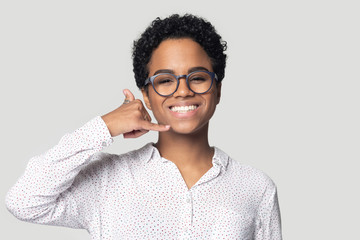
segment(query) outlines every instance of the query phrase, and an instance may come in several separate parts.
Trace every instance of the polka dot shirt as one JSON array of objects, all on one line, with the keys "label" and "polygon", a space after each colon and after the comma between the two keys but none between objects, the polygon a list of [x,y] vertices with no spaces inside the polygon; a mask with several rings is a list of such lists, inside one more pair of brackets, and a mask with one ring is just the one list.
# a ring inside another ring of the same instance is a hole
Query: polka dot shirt
[{"label": "polka dot shirt", "polygon": [[87,229],[92,239],[208,239],[275,240],[282,239],[280,217],[276,188],[272,180],[262,172],[233,160],[216,146],[212,162],[213,166],[189,190],[175,163],[161,157],[157,149],[150,143],[140,149],[121,155],[102,153],[102,149],[111,144],[113,140],[103,120],[98,116],[75,131],[62,137],[58,144],[43,154],[30,159],[24,174],[7,194],[6,201],[7,207],[12,214],[19,219],[35,223]]}]

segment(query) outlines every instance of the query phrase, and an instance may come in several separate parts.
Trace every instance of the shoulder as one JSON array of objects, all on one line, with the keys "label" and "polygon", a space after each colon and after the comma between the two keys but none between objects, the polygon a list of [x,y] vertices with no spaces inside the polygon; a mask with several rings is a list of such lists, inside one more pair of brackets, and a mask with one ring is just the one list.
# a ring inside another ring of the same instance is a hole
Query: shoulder
[{"label": "shoulder", "polygon": [[271,188],[272,189],[277,188],[273,180],[266,173],[261,170],[245,164],[233,159],[230,159],[229,161],[230,169],[229,167],[230,172],[234,179],[235,184],[242,187],[250,190],[254,190],[259,193],[263,193],[267,190]]},{"label": "shoulder", "polygon": [[259,191],[263,191],[267,188],[276,188],[275,184],[271,178],[267,174],[261,170],[251,166],[243,163],[238,160],[236,160],[231,157],[224,152],[217,148],[216,150],[219,152],[223,159],[228,159],[223,163],[226,163],[226,169],[224,177],[227,181],[232,183],[235,186],[244,189],[250,189]]},{"label": "shoulder", "polygon": [[270,185],[275,185],[273,181],[266,173],[261,170],[246,164],[244,164],[239,161],[230,158],[230,160],[232,168],[233,173],[240,179],[245,180],[254,184],[267,186]]},{"label": "shoulder", "polygon": [[117,175],[124,171],[129,171],[129,169],[137,168],[142,166],[147,159],[150,158],[152,153],[151,145],[150,143],[140,148],[126,153],[120,154],[115,154],[103,152],[99,152],[95,154],[91,157],[91,163],[84,168],[81,173],[84,174],[98,174],[96,175],[107,173],[112,173],[116,171]]},{"label": "shoulder", "polygon": [[251,209],[255,212],[259,205],[263,200],[266,196],[270,196],[272,193],[276,192],[276,187],[272,179],[264,172],[254,167],[250,166],[232,158],[227,155],[223,155],[228,160],[223,162],[228,163],[222,172],[222,175],[219,181],[219,191],[223,192],[223,197],[226,199],[225,204],[227,207],[232,209],[236,211],[241,211],[242,208]]}]

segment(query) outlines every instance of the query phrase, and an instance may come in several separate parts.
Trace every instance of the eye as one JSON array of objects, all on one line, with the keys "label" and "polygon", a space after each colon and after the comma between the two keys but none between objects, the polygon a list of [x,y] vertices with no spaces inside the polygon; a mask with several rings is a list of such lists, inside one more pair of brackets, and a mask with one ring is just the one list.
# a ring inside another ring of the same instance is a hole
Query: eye
[{"label": "eye", "polygon": [[165,79],[158,80],[160,81],[157,83],[162,84],[168,84],[173,82],[173,80],[169,78]]},{"label": "eye", "polygon": [[171,85],[175,83],[176,83],[176,80],[173,76],[169,75],[160,75],[156,77],[154,81],[155,85],[156,85],[160,86],[158,85],[164,86]]},{"label": "eye", "polygon": [[205,78],[201,76],[194,76],[196,77],[191,77],[190,81],[194,82],[199,81],[199,82],[206,81],[206,78]]},{"label": "eye", "polygon": [[198,84],[205,82],[209,80],[211,80],[211,76],[209,74],[202,72],[198,73],[196,73],[190,76],[190,79],[189,79],[191,83],[195,83],[193,84],[200,83]]}]

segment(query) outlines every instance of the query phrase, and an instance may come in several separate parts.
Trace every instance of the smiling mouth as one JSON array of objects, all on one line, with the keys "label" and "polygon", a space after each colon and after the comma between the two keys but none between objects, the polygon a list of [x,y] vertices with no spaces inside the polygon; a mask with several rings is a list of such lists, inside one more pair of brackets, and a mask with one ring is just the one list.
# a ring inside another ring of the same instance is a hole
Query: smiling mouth
[{"label": "smiling mouth", "polygon": [[198,105],[191,105],[189,106],[174,106],[170,107],[170,110],[173,112],[182,113],[186,113],[192,111],[193,111],[198,108]]}]

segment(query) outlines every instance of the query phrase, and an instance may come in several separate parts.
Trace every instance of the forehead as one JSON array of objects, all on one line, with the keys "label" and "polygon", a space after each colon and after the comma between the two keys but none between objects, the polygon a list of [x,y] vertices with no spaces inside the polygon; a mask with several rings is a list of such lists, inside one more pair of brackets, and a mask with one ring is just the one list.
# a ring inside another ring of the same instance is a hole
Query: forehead
[{"label": "forehead", "polygon": [[149,75],[153,75],[157,71],[161,69],[169,69],[173,70],[177,74],[183,74],[188,71],[188,69],[196,67],[203,67],[212,71],[212,67],[210,58],[201,46],[196,42],[188,38],[183,38],[181,39],[171,39],[165,40],[153,51],[151,59],[148,65],[149,71]]}]

